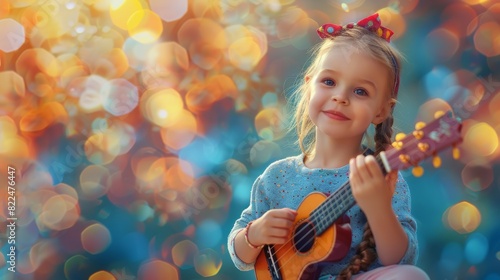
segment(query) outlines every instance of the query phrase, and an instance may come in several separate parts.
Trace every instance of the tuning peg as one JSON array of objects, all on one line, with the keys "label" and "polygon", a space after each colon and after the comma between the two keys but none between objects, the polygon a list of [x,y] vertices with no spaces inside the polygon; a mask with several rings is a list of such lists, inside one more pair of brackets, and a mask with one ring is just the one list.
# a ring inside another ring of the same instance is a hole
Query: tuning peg
[{"label": "tuning peg", "polygon": [[418,130],[420,130],[426,126],[426,123],[424,122],[417,122],[415,125],[415,129]]},{"label": "tuning peg", "polygon": [[433,160],[433,165],[435,168],[439,168],[441,165],[441,159],[438,155],[434,155]]},{"label": "tuning peg", "polygon": [[399,157],[400,161],[404,163],[408,163],[410,159],[410,156],[408,155],[403,154],[399,155]]},{"label": "tuning peg", "polygon": [[438,112],[437,110],[434,114],[434,118],[437,119],[444,115],[445,113],[444,111],[439,110]]},{"label": "tuning peg", "polygon": [[417,143],[419,144],[417,145],[419,149],[423,152],[426,152],[428,150],[429,146],[427,143],[419,142],[421,143]]},{"label": "tuning peg", "polygon": [[455,160],[459,159],[460,155],[460,151],[458,147],[455,145],[453,145],[453,147],[452,151],[453,157]]},{"label": "tuning peg", "polygon": [[397,135],[396,133],[395,139],[396,141],[400,141],[404,139],[406,136],[406,134],[404,133],[398,133]]},{"label": "tuning peg", "polygon": [[400,141],[396,141],[397,142],[393,142],[391,145],[395,148],[399,150],[400,149],[403,147],[403,143]]},{"label": "tuning peg", "polygon": [[424,132],[420,130],[416,130],[413,132],[413,136],[417,139],[419,140],[423,138],[424,134]]},{"label": "tuning peg", "polygon": [[412,170],[412,174],[416,177],[421,177],[423,175],[424,171],[424,169],[420,166],[415,166]]}]

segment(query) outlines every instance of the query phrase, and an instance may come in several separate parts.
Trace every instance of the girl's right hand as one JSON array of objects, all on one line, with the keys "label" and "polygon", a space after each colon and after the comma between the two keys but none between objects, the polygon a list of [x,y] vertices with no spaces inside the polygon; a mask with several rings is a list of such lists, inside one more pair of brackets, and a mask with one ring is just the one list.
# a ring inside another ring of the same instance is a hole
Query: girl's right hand
[{"label": "girl's right hand", "polygon": [[253,222],[249,229],[248,236],[249,242],[255,246],[259,246],[265,244],[283,244],[287,242],[289,238],[290,232],[294,223],[297,212],[294,210],[287,208],[283,208],[281,209],[272,209],[268,211],[262,216]]}]

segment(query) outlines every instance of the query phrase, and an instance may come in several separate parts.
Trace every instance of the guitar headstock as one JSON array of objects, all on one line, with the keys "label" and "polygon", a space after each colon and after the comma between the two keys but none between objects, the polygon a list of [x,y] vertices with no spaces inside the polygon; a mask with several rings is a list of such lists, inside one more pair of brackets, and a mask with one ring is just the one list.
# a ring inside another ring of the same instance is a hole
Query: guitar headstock
[{"label": "guitar headstock", "polygon": [[415,131],[408,135],[400,134],[396,135],[395,140],[389,150],[385,151],[386,169],[393,170],[401,170],[414,167],[413,172],[416,177],[423,175],[423,169],[417,164],[428,157],[433,157],[433,165],[438,168],[441,164],[441,160],[437,154],[448,147],[453,147],[453,156],[456,160],[459,156],[459,151],[456,146],[462,141],[461,132],[462,124],[460,119],[453,117],[451,112],[444,113],[438,112],[435,116],[435,120],[427,124],[420,122],[416,124]]}]

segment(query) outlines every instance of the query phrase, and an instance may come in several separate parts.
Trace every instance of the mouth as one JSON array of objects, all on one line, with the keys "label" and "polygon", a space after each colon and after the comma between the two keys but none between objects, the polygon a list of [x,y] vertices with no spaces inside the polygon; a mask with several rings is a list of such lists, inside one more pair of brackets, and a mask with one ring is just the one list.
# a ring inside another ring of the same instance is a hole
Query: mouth
[{"label": "mouth", "polygon": [[327,116],[332,119],[339,120],[344,120],[342,121],[350,120],[349,118],[340,112],[332,110],[323,111],[323,113]]}]

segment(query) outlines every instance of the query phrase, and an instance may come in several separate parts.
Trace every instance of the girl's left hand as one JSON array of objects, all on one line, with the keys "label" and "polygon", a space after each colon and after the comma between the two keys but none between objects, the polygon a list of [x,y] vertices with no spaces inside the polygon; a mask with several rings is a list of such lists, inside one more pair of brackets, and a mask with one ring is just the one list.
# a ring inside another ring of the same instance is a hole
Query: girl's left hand
[{"label": "girl's left hand", "polygon": [[391,207],[392,198],[395,189],[397,177],[397,171],[394,171],[384,176],[381,169],[373,156],[369,155],[369,156],[358,155],[357,157],[350,160],[350,182],[353,195],[359,207],[366,213],[379,210],[387,207]]}]

